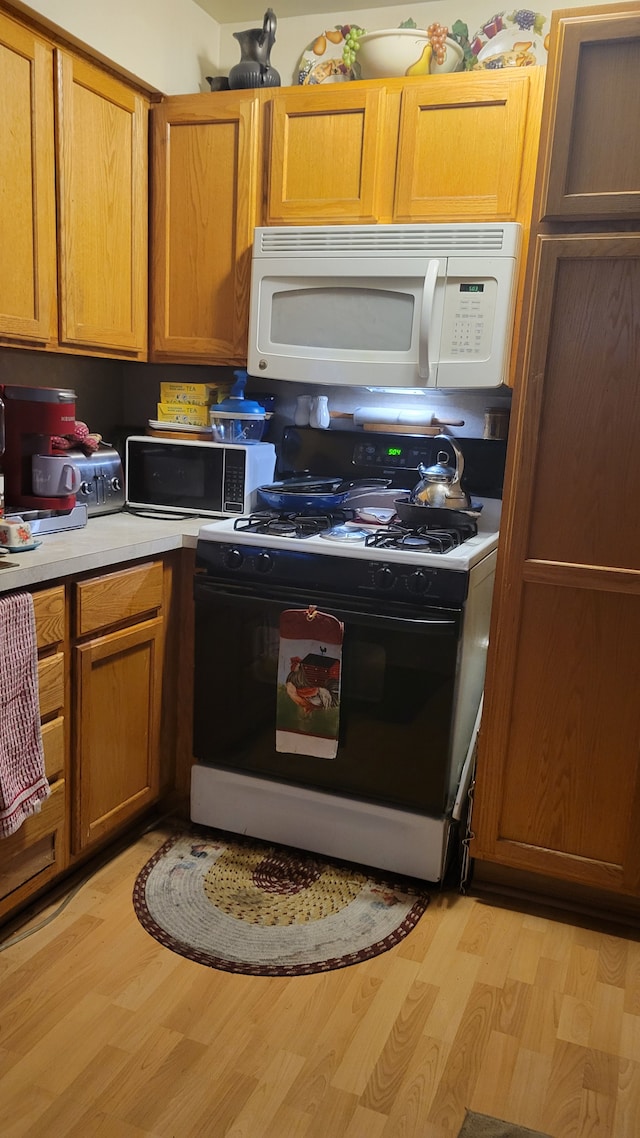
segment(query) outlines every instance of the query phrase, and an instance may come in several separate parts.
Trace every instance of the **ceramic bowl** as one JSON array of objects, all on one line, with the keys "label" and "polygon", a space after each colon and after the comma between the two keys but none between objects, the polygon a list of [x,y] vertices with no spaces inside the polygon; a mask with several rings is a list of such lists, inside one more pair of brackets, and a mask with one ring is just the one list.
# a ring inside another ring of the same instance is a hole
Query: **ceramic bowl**
[{"label": "ceramic bowl", "polygon": [[357,65],[362,79],[372,79],[404,76],[408,74],[443,74],[463,69],[464,55],[461,47],[456,41],[448,37],[446,41],[446,57],[442,64],[438,64],[432,54],[429,66],[424,62],[425,71],[421,70],[425,49],[429,42],[426,31],[402,28],[367,32],[359,40],[359,50],[357,54]]}]

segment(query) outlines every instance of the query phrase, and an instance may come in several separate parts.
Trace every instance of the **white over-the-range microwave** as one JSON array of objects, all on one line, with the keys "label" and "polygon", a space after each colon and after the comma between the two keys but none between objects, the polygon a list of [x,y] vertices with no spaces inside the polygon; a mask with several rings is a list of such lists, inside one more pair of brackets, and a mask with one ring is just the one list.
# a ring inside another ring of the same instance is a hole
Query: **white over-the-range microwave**
[{"label": "white over-the-range microwave", "polygon": [[496,388],[507,381],[512,336],[522,227],[516,223],[431,224],[264,227],[255,230],[252,264],[248,369],[253,376],[306,383],[391,388]]}]

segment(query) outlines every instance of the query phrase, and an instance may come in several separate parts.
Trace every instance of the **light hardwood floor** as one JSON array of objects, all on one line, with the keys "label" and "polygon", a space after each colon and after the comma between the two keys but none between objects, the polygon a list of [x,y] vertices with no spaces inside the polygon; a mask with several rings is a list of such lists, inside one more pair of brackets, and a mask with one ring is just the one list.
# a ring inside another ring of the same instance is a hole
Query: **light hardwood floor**
[{"label": "light hardwood floor", "polygon": [[640,1133],[640,944],[610,929],[524,912],[475,898],[433,891],[430,906],[412,934],[394,949],[370,961],[338,971],[303,978],[265,979],[226,974],[192,963],[161,946],[142,929],[132,910],[131,891],[137,872],[164,838],[162,829],[145,834],[96,873],[53,922],[0,954],[0,1136],[15,1138],[454,1138],[468,1108],[549,1132],[555,1138],[636,1138]]}]

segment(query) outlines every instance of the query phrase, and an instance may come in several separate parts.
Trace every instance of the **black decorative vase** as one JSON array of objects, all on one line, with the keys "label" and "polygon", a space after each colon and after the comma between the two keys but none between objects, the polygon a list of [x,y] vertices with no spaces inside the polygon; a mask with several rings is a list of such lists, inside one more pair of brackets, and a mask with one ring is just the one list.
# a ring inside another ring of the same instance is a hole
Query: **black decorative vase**
[{"label": "black decorative vase", "polygon": [[230,89],[241,89],[267,87],[276,87],[281,85],[280,75],[270,64],[270,53],[274,43],[277,23],[273,9],[267,9],[262,29],[256,28],[233,33],[240,45],[241,53],[241,61],[230,69],[228,80]]}]

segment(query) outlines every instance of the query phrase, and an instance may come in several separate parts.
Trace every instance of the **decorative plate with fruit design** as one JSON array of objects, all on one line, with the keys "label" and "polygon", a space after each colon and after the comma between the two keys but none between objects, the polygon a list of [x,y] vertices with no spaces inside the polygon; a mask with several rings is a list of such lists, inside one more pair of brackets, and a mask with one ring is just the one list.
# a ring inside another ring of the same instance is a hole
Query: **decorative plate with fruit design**
[{"label": "decorative plate with fruit design", "polygon": [[471,51],[476,57],[476,67],[487,69],[499,69],[509,67],[519,67],[547,63],[549,33],[544,31],[548,20],[544,14],[526,9],[519,9],[509,13],[505,12],[498,13],[486,21],[471,40]]},{"label": "decorative plate with fruit design", "polygon": [[356,25],[345,24],[326,29],[309,44],[301,56],[297,68],[298,84],[309,85],[347,81],[355,78],[352,65],[355,55],[348,46],[364,30]]}]

